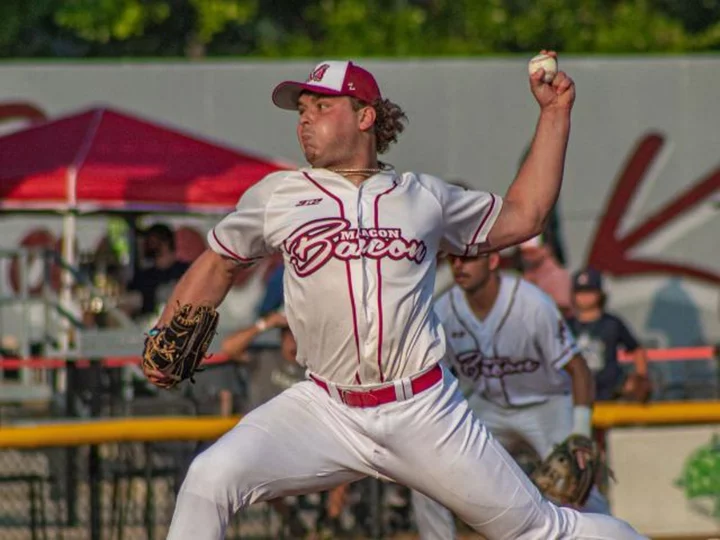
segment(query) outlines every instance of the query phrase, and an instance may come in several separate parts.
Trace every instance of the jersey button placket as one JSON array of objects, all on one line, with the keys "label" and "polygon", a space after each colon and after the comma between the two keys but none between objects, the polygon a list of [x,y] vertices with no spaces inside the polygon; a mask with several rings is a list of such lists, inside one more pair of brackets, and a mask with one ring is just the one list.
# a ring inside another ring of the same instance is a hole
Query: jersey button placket
[{"label": "jersey button placket", "polygon": [[[362,358],[364,364],[362,368],[374,374],[372,378],[374,382],[379,374],[374,373],[374,369],[377,352],[377,333],[375,328],[378,321],[374,300],[377,286],[375,278],[376,260],[361,254],[360,262],[362,271],[362,309],[364,321],[363,350]],[[361,246],[370,240],[362,235],[374,228],[373,197],[366,181],[358,190],[358,197],[357,204],[359,231],[358,240]]]},{"label": "jersey button placket", "polygon": [[[362,366],[364,361],[363,356],[365,347],[364,340],[364,310],[362,305],[363,301],[363,294],[362,273],[359,260],[350,256],[345,262],[347,266],[350,279],[349,285],[352,294],[351,307],[355,324],[353,340],[357,350],[355,371],[356,375],[355,381],[362,384],[366,384]],[[342,199],[345,210],[345,218],[348,222],[350,230],[358,230],[357,242],[359,242],[360,219],[355,191],[354,187],[342,185]]]}]

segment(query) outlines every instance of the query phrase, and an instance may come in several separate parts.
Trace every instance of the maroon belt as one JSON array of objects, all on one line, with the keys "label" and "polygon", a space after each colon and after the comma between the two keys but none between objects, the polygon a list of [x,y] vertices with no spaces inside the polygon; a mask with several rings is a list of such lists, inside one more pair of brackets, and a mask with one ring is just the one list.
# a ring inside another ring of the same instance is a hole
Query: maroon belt
[{"label": "maroon belt", "polygon": [[[373,407],[410,398],[410,395],[399,398],[394,383],[389,385],[373,389],[363,391],[342,389],[338,387],[337,391],[342,402],[351,407],[358,407],[362,408]],[[436,366],[425,372],[410,379],[410,384],[412,391],[412,395],[418,394],[430,388],[442,379],[442,368],[437,364]],[[332,396],[333,394],[328,384],[324,381],[310,374],[310,379]]]}]

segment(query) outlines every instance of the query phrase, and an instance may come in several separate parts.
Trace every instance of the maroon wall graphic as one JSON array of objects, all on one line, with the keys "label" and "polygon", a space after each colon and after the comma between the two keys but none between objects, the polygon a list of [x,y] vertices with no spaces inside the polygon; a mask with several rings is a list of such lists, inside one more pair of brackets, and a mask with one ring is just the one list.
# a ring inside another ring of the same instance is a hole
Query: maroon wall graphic
[{"label": "maroon wall graphic", "polygon": [[589,253],[587,264],[611,275],[622,276],[644,274],[666,274],[692,278],[714,284],[720,284],[720,274],[696,264],[683,265],[657,258],[633,258],[629,251],[682,215],[690,212],[720,189],[720,167],[690,186],[679,195],[624,235],[620,231],[621,220],[634,199],[665,142],[663,135],[651,132],[642,137],[625,164],[615,184],[615,188],[601,217]]},{"label": "maroon wall graphic", "polygon": [[44,111],[39,107],[33,104],[25,102],[6,102],[0,105],[0,123],[13,120],[26,120],[32,122],[36,122],[46,120],[47,117]]}]

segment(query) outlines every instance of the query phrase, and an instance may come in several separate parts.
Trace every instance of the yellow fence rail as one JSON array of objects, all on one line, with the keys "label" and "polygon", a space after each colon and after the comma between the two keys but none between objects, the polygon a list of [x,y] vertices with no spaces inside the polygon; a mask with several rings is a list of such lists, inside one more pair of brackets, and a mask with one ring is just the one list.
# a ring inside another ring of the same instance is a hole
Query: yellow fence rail
[{"label": "yellow fence rail", "polygon": [[637,425],[672,425],[695,424],[709,424],[720,423],[720,401],[714,399],[713,401],[675,402],[661,402],[644,405],[625,403],[599,403],[595,406],[593,416],[593,426],[600,428],[607,428]]},{"label": "yellow fence rail", "polygon": [[8,427],[0,427],[0,448],[31,448],[76,446],[102,444],[112,442],[146,442],[196,440],[213,440],[225,433],[239,421],[239,417],[164,417],[151,417],[81,421],[61,423],[39,423]]},{"label": "yellow fence rail", "polygon": [[[230,429],[239,421],[241,417],[144,417],[140,418],[110,419],[61,423],[40,423],[0,427],[0,448],[29,448],[91,445],[112,442],[140,442],[194,440],[212,440],[218,438]],[[720,401],[700,401],[696,402],[666,402],[643,405],[616,403],[600,403],[595,406],[593,421],[595,427],[606,428],[636,425],[667,425],[720,423]]]}]

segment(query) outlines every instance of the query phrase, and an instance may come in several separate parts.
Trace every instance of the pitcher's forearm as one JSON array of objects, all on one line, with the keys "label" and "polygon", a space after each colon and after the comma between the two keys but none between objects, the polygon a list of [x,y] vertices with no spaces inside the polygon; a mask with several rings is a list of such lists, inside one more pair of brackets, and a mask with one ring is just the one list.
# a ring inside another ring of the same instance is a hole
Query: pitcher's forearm
[{"label": "pitcher's forearm", "polygon": [[508,190],[506,200],[523,208],[530,221],[540,224],[546,220],[559,195],[563,179],[565,160],[570,131],[570,111],[541,111],[530,151],[515,180]]},{"label": "pitcher's forearm", "polygon": [[238,268],[236,263],[210,250],[206,250],[190,267],[176,285],[157,323],[159,327],[169,322],[178,305],[190,304],[194,306],[207,305],[218,307],[227,294],[232,284]]},{"label": "pitcher's forearm", "polygon": [[542,232],[546,222],[558,198],[563,180],[565,158],[570,130],[570,111],[564,110],[541,111],[530,152],[505,196],[501,212],[489,236],[489,243],[493,249],[498,249],[519,243]]}]

